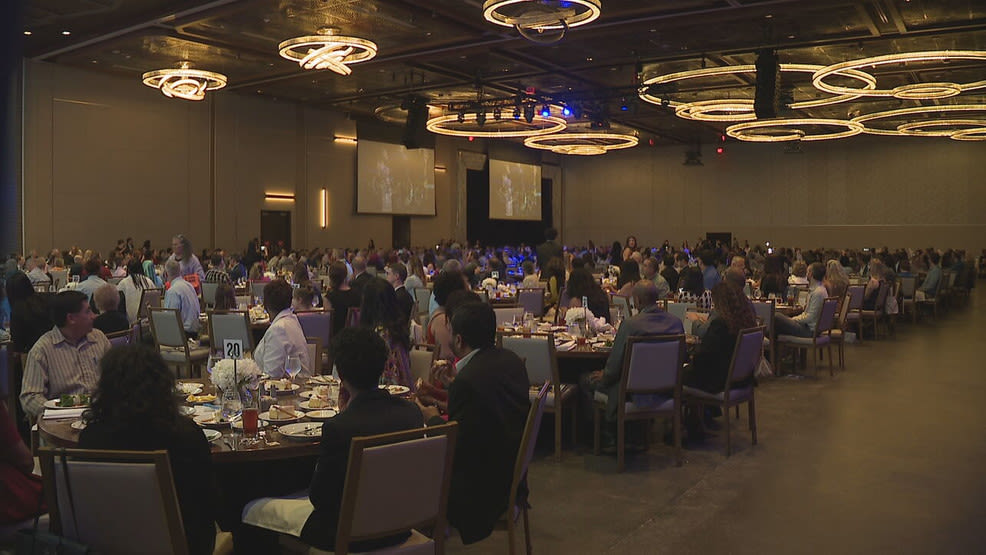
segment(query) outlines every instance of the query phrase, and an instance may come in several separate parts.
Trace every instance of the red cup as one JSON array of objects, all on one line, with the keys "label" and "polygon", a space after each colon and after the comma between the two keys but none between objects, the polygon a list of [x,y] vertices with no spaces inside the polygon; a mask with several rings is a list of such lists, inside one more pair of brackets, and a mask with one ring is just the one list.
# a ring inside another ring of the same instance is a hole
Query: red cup
[{"label": "red cup", "polygon": [[259,412],[257,408],[245,408],[242,412],[242,418],[244,434],[248,436],[256,436],[258,433],[258,414]]}]

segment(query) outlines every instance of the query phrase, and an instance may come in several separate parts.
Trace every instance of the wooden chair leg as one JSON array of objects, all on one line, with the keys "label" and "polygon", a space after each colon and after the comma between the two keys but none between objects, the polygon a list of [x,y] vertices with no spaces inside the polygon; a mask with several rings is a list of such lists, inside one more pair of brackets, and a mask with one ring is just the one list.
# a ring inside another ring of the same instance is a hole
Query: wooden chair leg
[{"label": "wooden chair leg", "polygon": [[672,419],[673,432],[675,456],[675,462],[676,466],[682,466],[682,449],[681,445],[682,433],[681,427],[682,417],[682,411],[685,407],[680,407],[676,409]]},{"label": "wooden chair leg", "polygon": [[516,555],[515,538],[515,530],[516,526],[514,520],[514,516],[515,507],[508,507],[507,512],[507,531],[509,546],[508,551],[509,555]]},{"label": "wooden chair leg", "polygon": [[748,410],[752,440],[752,445],[757,445],[757,427],[756,418],[755,401],[755,397],[751,397],[748,403]]},{"label": "wooden chair leg", "polygon": [[622,473],[625,468],[625,444],[626,422],[622,418],[617,421],[617,446],[618,468],[618,472]]},{"label": "wooden chair leg", "polygon": [[578,443],[577,428],[576,430],[578,415],[578,397],[574,396],[571,402],[571,441],[573,448],[577,448]]},{"label": "wooden chair leg", "polygon": [[556,398],[556,401],[553,413],[555,424],[555,432],[554,436],[555,448],[555,457],[556,461],[561,461],[561,436],[562,430],[561,421],[562,413],[560,403],[557,403],[561,400]]},{"label": "wooden chair leg", "polygon": [[831,338],[827,346],[828,358],[828,362],[830,374],[830,377],[834,377],[833,362],[832,353]]},{"label": "wooden chair leg", "polygon": [[[730,420],[728,417],[723,419],[724,421],[724,428],[726,439],[726,455],[728,458],[731,454],[731,439],[730,424]],[[724,407],[726,412],[728,413],[728,407]]]},{"label": "wooden chair leg", "polygon": [[593,423],[594,427],[593,434],[593,455],[600,455],[600,430],[601,426],[600,419],[600,412],[599,408],[594,406],[593,409]]},{"label": "wooden chair leg", "polygon": [[524,526],[526,555],[531,555],[532,551],[532,546],[530,530],[529,517],[528,510],[525,506],[522,510]]}]

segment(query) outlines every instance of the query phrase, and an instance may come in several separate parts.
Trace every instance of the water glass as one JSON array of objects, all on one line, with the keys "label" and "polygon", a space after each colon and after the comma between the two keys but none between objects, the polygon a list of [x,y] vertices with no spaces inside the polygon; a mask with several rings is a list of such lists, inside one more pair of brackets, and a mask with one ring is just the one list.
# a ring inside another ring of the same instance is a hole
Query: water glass
[{"label": "water glass", "polygon": [[298,355],[291,355],[286,359],[284,371],[287,374],[293,383],[295,377],[299,374],[302,369],[300,358]]}]

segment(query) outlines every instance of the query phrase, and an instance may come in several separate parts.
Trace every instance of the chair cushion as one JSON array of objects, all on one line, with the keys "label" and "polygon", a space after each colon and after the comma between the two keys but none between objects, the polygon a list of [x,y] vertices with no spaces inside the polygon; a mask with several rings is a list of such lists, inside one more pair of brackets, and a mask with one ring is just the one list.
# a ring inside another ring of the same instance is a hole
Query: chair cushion
[{"label": "chair cushion", "polygon": [[[560,388],[561,390],[561,401],[563,402],[573,394],[577,390],[577,386],[573,384],[561,384]],[[555,404],[554,388],[549,388],[545,401],[545,408],[553,408]],[[537,391],[531,389],[529,397],[532,403],[537,397]]]},{"label": "chair cushion", "polygon": [[[185,362],[184,351],[179,349],[161,349],[161,357],[167,362]],[[207,359],[210,353],[210,347],[199,347],[194,349],[189,349],[189,357],[191,361],[203,360]]]},{"label": "chair cushion", "polygon": [[810,346],[815,345],[825,345],[829,343],[829,338],[825,334],[816,338],[812,337],[802,337],[786,335],[777,336],[778,343],[786,344]]},{"label": "chair cushion", "polygon": [[[354,555],[358,555],[361,553],[371,553],[375,555],[434,555],[435,551],[435,546],[434,541],[412,528],[410,537],[402,544],[375,550],[371,552],[349,552]],[[334,553],[313,548],[309,550],[309,555],[331,555]]]},{"label": "chair cushion", "polygon": [[[725,398],[724,392],[714,394],[695,388],[684,386],[682,391],[687,395],[700,400],[708,401],[723,402]],[[730,402],[742,402],[748,400],[753,397],[754,389],[751,385],[744,388],[731,389],[730,396]]]},{"label": "chair cushion", "polygon": [[242,522],[257,527],[299,537],[306,521],[314,510],[306,491],[295,494],[291,496],[275,498],[270,497],[260,498],[249,502],[242,511]]},{"label": "chair cushion", "polygon": [[[625,410],[627,415],[631,414],[645,412],[670,412],[674,410],[674,397],[655,394],[631,394],[631,401],[625,402]],[[595,391],[593,399],[594,401],[604,405],[608,402],[608,395],[599,391]]]}]

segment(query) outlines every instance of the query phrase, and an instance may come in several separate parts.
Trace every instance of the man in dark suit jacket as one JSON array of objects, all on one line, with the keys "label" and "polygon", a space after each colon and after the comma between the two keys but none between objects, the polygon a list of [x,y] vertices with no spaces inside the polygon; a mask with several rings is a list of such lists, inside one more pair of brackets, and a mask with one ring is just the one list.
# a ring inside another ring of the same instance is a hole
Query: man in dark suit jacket
[{"label": "man in dark suit jacket", "polygon": [[544,231],[546,241],[540,245],[537,246],[536,251],[538,266],[543,270],[550,260],[556,257],[561,258],[563,253],[562,248],[555,240],[557,236],[557,231],[553,228],[549,228]]},{"label": "man in dark suit jacket", "polygon": [[[529,405],[529,381],[524,363],[515,353],[494,347],[496,325],[494,313],[489,303],[471,302],[457,306],[451,320],[453,351],[458,358],[456,377],[449,389],[448,420],[458,422],[458,432],[448,509],[448,522],[459,530],[463,543],[470,544],[486,538],[507,509],[515,461],[523,434]],[[435,407],[421,407],[430,425],[443,423]]]},{"label": "man in dark suit jacket", "polygon": [[404,284],[404,282],[407,277],[407,269],[402,263],[398,262],[386,266],[386,280],[394,287],[398,303],[401,309],[401,313],[405,318],[405,324],[409,323],[412,316],[415,305],[415,300],[407,290]]},{"label": "man in dark suit jacket", "polygon": [[623,321],[615,337],[612,350],[609,355],[604,369],[587,374],[581,384],[591,398],[595,390],[608,395],[606,414],[608,420],[616,421],[619,398],[619,385],[623,370],[627,338],[635,336],[675,335],[684,333],[682,321],[675,316],[664,311],[657,305],[658,291],[653,282],[641,280],[632,288],[636,307],[644,307],[639,313],[628,319]]},{"label": "man in dark suit jacket", "polygon": [[[336,334],[332,343],[333,359],[344,387],[350,392],[351,399],[345,411],[323,424],[319,458],[310,487],[309,498],[315,509],[306,522],[300,538],[312,546],[333,551],[342,496],[346,478],[350,445],[353,437],[382,434],[421,427],[423,422],[421,413],[415,405],[405,400],[395,397],[377,387],[388,356],[388,350],[383,340],[372,330],[356,327],[347,327]],[[354,544],[350,547],[356,551],[372,550],[402,542],[409,536],[405,534]]]},{"label": "man in dark suit jacket", "polygon": [[361,256],[357,256],[352,260],[353,276],[350,282],[350,287],[362,296],[362,291],[367,282],[373,279],[374,276],[371,275],[366,271],[367,267],[366,259]]}]

